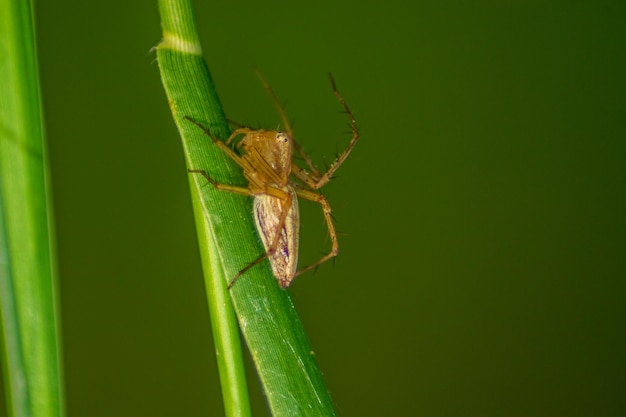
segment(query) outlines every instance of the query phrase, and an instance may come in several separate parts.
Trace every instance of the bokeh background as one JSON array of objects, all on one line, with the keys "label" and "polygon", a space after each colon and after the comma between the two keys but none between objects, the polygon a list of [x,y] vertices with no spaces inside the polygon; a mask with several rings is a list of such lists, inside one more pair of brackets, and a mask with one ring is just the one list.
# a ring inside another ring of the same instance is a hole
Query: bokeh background
[{"label": "bokeh background", "polygon": [[[242,123],[275,128],[279,117],[250,68],[258,66],[287,105],[298,139],[321,166],[350,140],[346,121],[332,95],[325,73],[331,70],[358,120],[363,137],[354,152],[324,192],[333,206],[342,249],[336,263],[299,277],[290,290],[341,416],[626,416],[626,196],[626,33],[624,1],[571,1],[507,0],[387,2],[323,1],[300,3],[284,1],[196,2],[204,51],[228,116]],[[223,414],[181,144],[167,106],[152,48],[161,38],[156,0],[90,2],[67,0],[36,3],[40,66],[54,190],[60,271],[68,416],[218,416]],[[329,247],[319,207],[303,202],[302,259],[305,264]],[[248,366],[256,416],[268,413],[253,369]]]}]

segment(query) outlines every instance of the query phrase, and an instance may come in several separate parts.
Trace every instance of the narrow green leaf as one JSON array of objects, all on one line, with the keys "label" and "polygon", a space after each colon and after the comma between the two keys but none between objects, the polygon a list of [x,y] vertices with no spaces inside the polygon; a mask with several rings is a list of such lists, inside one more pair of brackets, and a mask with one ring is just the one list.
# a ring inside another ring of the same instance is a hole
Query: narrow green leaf
[{"label": "narrow green leaf", "polygon": [[[274,416],[335,416],[332,403],[301,323],[287,291],[279,288],[266,261],[244,274],[229,292],[226,287],[236,273],[264,252],[253,225],[251,200],[243,196],[217,190],[201,176],[189,174],[192,197],[204,272],[225,405],[227,415],[249,415],[243,369],[233,306],[239,326],[251,353]],[[191,6],[188,0],[159,0],[162,19],[163,40],[156,50],[163,83],[174,119],[181,135],[188,169],[204,169],[219,182],[237,185],[245,185],[241,169],[224,155],[198,127],[183,118],[187,116],[199,121],[220,138],[228,137],[229,129],[208,69],[202,58]]]},{"label": "narrow green leaf", "polygon": [[6,390],[8,415],[19,417],[42,416],[63,416],[59,331],[58,297],[56,283],[52,239],[52,215],[46,149],[43,133],[31,2],[22,0],[0,0],[0,109],[0,307],[2,334],[2,361]]}]

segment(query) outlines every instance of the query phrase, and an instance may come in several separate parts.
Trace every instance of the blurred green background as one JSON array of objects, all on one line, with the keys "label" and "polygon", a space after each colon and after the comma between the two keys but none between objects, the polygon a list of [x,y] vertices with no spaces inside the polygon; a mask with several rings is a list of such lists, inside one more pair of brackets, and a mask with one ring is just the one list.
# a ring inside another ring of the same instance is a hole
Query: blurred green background
[{"label": "blurred green background", "polygon": [[[298,278],[290,289],[341,416],[626,416],[626,198],[626,34],[624,1],[556,2],[513,0],[385,2],[350,1],[197,2],[196,9],[205,53],[228,117],[241,123],[275,128],[279,117],[250,68],[258,66],[287,105],[298,139],[320,165],[348,144],[349,130],[325,76],[332,71],[361,128],[362,138],[356,149],[324,192],[333,206],[342,249],[337,261]],[[223,414],[181,145],[166,102],[152,48],[161,39],[156,1],[64,2],[36,2],[39,57],[54,189],[61,287],[68,416],[218,416]],[[330,246],[319,207],[303,202],[302,265],[313,261]],[[252,366],[248,367],[256,416],[268,413]]]}]

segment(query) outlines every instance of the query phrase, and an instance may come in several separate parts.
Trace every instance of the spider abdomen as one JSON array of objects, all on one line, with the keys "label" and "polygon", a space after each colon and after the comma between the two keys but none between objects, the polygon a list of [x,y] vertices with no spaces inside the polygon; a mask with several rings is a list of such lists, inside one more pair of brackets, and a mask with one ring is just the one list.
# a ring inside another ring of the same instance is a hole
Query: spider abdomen
[{"label": "spider abdomen", "polygon": [[[299,213],[298,200],[295,189],[288,185],[280,189],[288,195],[290,199],[283,199],[267,194],[262,194],[254,196],[253,212],[257,231],[262,241],[270,262],[271,269],[280,286],[284,288],[288,287],[296,274],[298,261],[299,225]],[[281,228],[280,226],[281,216],[286,216]]]}]

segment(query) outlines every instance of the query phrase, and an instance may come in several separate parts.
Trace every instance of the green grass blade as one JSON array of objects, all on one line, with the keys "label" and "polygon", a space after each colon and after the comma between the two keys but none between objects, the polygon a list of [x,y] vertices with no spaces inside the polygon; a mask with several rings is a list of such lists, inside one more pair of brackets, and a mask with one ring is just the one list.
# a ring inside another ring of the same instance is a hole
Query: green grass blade
[{"label": "green grass blade", "polygon": [[[207,160],[220,159],[218,152],[205,153],[206,139],[199,135],[198,128],[183,119],[184,115],[202,114],[213,120],[212,129],[221,134],[228,133],[228,126],[202,58],[190,2],[186,1],[160,1],[159,5],[162,21],[163,39],[157,50],[157,57],[163,83],[174,118],[181,132],[188,167],[208,166]],[[219,257],[212,233],[212,221],[202,203],[206,189],[201,189],[194,176],[190,176],[192,197],[198,237],[205,277],[205,284],[217,358],[225,412],[227,416],[251,416],[241,344],[236,318],[225,287]],[[229,208],[226,203],[218,208],[222,213],[221,207]],[[219,163],[225,165],[224,158]],[[232,174],[237,179],[235,170]]]},{"label": "green grass blade", "polygon": [[[331,400],[299,319],[287,291],[279,289],[267,262],[253,268],[240,278],[229,292],[225,287],[238,271],[264,252],[253,225],[250,200],[243,196],[216,190],[201,176],[189,174],[192,197],[204,272],[225,405],[227,415],[250,415],[247,405],[247,393],[236,324],[231,305],[236,312],[236,319],[250,351],[274,416],[335,416]],[[246,185],[240,169],[222,153],[200,129],[184,119],[185,115],[199,121],[221,138],[228,137],[229,129],[207,67],[202,57],[191,6],[187,0],[159,0],[162,22],[163,40],[156,50],[162,79],[174,119],[181,135],[188,169],[204,169],[219,182]]]},{"label": "green grass blade", "polygon": [[31,3],[23,0],[0,0],[0,106],[0,320],[2,332],[2,360],[8,414],[15,417],[54,417],[63,415],[59,332],[58,295],[54,273],[55,269],[52,242],[52,216],[46,147],[43,134],[36,53]]}]

